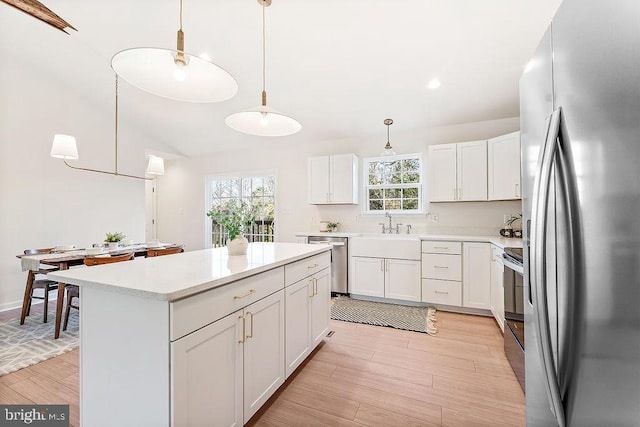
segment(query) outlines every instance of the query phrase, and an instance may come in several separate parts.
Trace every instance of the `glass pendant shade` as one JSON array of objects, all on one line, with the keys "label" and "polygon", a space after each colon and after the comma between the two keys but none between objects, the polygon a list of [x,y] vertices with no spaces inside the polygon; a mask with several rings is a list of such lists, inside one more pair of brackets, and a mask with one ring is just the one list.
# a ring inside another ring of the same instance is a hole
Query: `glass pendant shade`
[{"label": "glass pendant shade", "polygon": [[75,137],[67,135],[59,134],[55,134],[50,154],[51,157],[65,159],[79,159],[78,152]]},{"label": "glass pendant shade", "polygon": [[255,108],[232,114],[225,118],[225,124],[235,130],[244,133],[259,136],[285,136],[293,134],[299,131],[302,127],[300,123],[294,119],[274,109],[267,106],[260,106]]},{"label": "glass pendant shade", "polygon": [[165,171],[164,170],[164,162],[162,157],[150,155],[146,173],[150,175],[164,175]]},{"label": "glass pendant shade", "polygon": [[200,103],[218,102],[232,98],[238,92],[238,85],[236,81],[227,71],[205,59],[176,50],[157,48],[131,48],[119,52],[112,57],[111,65],[116,74],[135,87],[155,95],[175,100]]}]

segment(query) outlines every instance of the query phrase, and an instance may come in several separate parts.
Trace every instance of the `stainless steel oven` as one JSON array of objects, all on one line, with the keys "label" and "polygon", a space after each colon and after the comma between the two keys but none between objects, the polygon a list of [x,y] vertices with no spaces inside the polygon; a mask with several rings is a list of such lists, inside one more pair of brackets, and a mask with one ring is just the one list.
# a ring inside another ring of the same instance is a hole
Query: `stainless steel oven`
[{"label": "stainless steel oven", "polygon": [[524,392],[525,388],[525,349],[524,316],[523,257],[521,248],[506,248],[503,256],[504,272],[503,282],[504,286],[504,299],[505,319],[504,348],[506,356],[509,361],[514,372],[519,381]]}]

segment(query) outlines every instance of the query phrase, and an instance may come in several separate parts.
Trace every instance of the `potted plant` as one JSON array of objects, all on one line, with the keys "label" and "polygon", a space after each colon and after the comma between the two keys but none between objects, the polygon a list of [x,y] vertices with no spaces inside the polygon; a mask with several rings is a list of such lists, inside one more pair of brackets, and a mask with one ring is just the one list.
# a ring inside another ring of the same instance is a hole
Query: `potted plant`
[{"label": "potted plant", "polygon": [[328,232],[333,232],[337,231],[339,224],[338,222],[328,222],[326,226]]},{"label": "potted plant", "polygon": [[248,241],[243,235],[246,230],[247,226],[253,222],[255,218],[251,208],[246,202],[233,199],[217,207],[213,207],[207,212],[207,216],[213,219],[216,223],[221,225],[228,232],[228,239],[226,243],[229,255],[243,255],[247,253]]},{"label": "potted plant", "polygon": [[119,248],[118,247],[118,243],[123,240],[126,236],[121,232],[117,232],[113,233],[109,232],[106,235],[104,242],[108,244],[108,247],[110,250]]}]

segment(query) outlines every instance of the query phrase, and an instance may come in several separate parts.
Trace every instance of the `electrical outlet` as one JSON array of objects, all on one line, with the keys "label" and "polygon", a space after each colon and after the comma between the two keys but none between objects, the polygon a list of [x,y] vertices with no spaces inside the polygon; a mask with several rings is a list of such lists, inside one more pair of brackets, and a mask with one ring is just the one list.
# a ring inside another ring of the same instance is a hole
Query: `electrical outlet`
[{"label": "electrical outlet", "polygon": [[312,215],[311,220],[312,223],[315,222],[315,217],[313,216]]},{"label": "electrical outlet", "polygon": [[430,213],[429,215],[428,213],[429,221],[433,223],[437,223],[439,220],[439,215],[434,213]]}]

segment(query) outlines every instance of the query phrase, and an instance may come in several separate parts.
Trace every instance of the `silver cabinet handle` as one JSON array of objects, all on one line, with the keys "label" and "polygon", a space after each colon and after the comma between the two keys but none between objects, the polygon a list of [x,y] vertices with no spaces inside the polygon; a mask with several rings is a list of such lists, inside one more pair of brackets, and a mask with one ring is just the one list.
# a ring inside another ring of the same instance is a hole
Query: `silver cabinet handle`
[{"label": "silver cabinet handle", "polygon": [[520,184],[515,184],[515,197],[520,197],[520,188],[519,190]]},{"label": "silver cabinet handle", "polygon": [[534,183],[531,224],[532,235],[531,244],[531,281],[530,286],[534,287],[532,294],[533,300],[534,322],[541,359],[546,379],[548,396],[551,409],[555,416],[559,427],[565,427],[565,418],[562,400],[559,389],[557,373],[554,366],[549,320],[546,275],[547,271],[546,264],[546,232],[548,220],[547,212],[554,158],[557,150],[557,141],[559,137],[561,108],[559,107],[553,112],[549,122],[546,136],[542,150],[542,156]]},{"label": "silver cabinet handle", "polygon": [[461,200],[463,197],[463,193],[462,188],[458,188],[458,200]]},{"label": "silver cabinet handle", "polygon": [[386,260],[386,271],[389,271],[389,260]]},{"label": "silver cabinet handle", "polygon": [[446,266],[441,266],[435,265],[434,268],[439,269],[447,269],[450,267]]},{"label": "silver cabinet handle", "polygon": [[384,259],[382,259],[381,262],[381,271],[384,271]]},{"label": "silver cabinet handle", "polygon": [[314,264],[306,267],[309,269],[317,268],[320,265],[316,263]]},{"label": "silver cabinet handle", "polygon": [[434,249],[445,250],[449,250],[449,247],[435,246],[434,245]]},{"label": "silver cabinet handle", "polygon": [[317,296],[318,292],[317,281],[318,283],[317,278],[314,278],[313,281],[313,295],[316,296]]},{"label": "silver cabinet handle", "polygon": [[453,200],[457,200],[457,188],[454,187],[453,192]]},{"label": "silver cabinet handle", "polygon": [[237,299],[241,299],[246,297],[256,292],[256,290],[254,289],[250,289],[248,292],[242,295],[238,296],[234,296],[234,300]]},{"label": "silver cabinet handle", "polygon": [[450,292],[445,292],[439,291],[435,290],[437,291],[433,291],[437,294],[439,294],[448,295],[449,293]]}]

